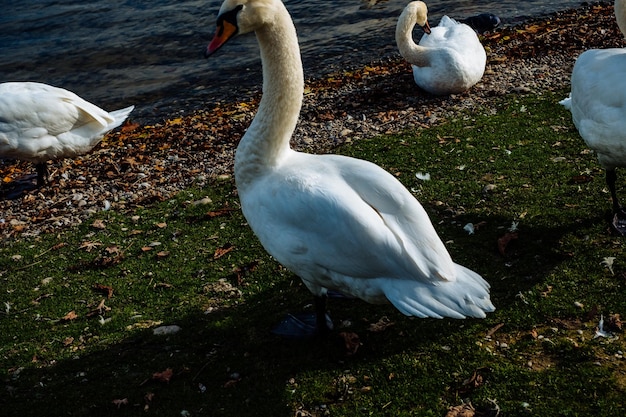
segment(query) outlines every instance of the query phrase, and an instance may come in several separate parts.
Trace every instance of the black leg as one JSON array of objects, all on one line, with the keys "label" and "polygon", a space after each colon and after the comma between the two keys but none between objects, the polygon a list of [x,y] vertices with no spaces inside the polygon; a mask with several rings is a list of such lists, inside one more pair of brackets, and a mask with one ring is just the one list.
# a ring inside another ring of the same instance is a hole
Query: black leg
[{"label": "black leg", "polygon": [[327,296],[326,295],[322,296],[315,296],[315,303],[316,321],[317,331],[319,335],[327,335],[331,329],[329,329],[326,318],[326,308]]},{"label": "black leg", "polygon": [[612,199],[613,205],[613,212],[617,212],[621,210],[621,206],[618,200],[616,190],[616,183],[617,177],[615,169],[606,169],[606,182],[610,191]]},{"label": "black leg", "polygon": [[624,236],[626,235],[626,213],[619,202],[617,195],[616,188],[616,183],[617,177],[615,169],[606,169],[606,180],[612,199],[613,212],[613,216],[611,224],[612,229],[619,235]]},{"label": "black leg", "polygon": [[40,187],[45,185],[48,181],[48,174],[47,163],[45,162],[41,162],[43,163],[38,163],[34,166],[36,166],[37,174],[37,186]]}]

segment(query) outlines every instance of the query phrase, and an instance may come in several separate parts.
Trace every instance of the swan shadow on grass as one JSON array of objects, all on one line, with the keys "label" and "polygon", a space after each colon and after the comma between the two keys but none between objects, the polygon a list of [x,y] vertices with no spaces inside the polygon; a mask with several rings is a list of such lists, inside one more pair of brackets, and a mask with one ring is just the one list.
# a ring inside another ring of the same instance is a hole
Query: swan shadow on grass
[{"label": "swan shadow on grass", "polygon": [[[299,383],[314,391],[311,385],[322,384],[324,403],[333,404],[350,401],[332,378],[341,379],[347,369],[366,374],[376,385],[393,373],[401,377],[406,372],[418,380],[403,388],[411,396],[411,389],[424,390],[432,396],[448,395],[427,377],[461,384],[450,376],[461,369],[470,374],[473,368],[487,365],[485,355],[474,343],[500,323],[507,323],[505,330],[531,328],[544,319],[539,311],[524,305],[517,295],[537,286],[569,256],[559,251],[559,242],[574,230],[587,231],[598,224],[595,218],[549,227],[522,225],[518,240],[512,242],[503,258],[494,242],[503,232],[498,226],[510,223],[509,218],[496,215],[487,217],[488,224],[474,235],[469,235],[459,226],[473,219],[465,215],[457,216],[453,226],[445,214],[427,206],[431,218],[440,220],[437,229],[445,241],[453,241],[449,247],[453,256],[488,279],[496,311],[485,319],[416,319],[404,316],[391,306],[370,305],[360,300],[330,300],[329,311],[337,328],[328,338],[313,341],[284,339],[271,334],[270,329],[288,311],[296,311],[310,303],[310,294],[297,277],[286,271],[268,257],[249,231],[245,231],[264,266],[242,276],[241,290],[256,282],[275,282],[272,286],[256,292],[252,290],[235,303],[227,303],[205,315],[200,304],[184,307],[180,300],[197,298],[198,277],[189,277],[189,294],[165,295],[163,309],[168,311],[166,325],[176,324],[183,330],[170,336],[154,336],[151,329],[130,332],[128,337],[86,354],[77,349],[75,358],[55,359],[43,351],[36,354],[40,367],[29,367],[7,383],[11,388],[12,396],[2,396],[0,405],[12,415],[45,415],[52,400],[59,415],[88,416],[127,415],[139,412],[146,405],[150,411],[172,414],[186,409],[193,415],[220,409],[224,415],[258,415],[293,416],[293,398],[299,398]],[[106,342],[108,326],[115,326],[115,320],[100,327],[94,319],[81,319],[75,324]],[[243,220],[238,211],[229,218],[187,217],[201,229],[210,222],[241,224]],[[341,332],[357,333],[361,343],[356,353],[347,356],[343,341],[336,335]],[[141,311],[144,300],[123,291],[113,297],[134,310]],[[379,332],[368,331],[369,327],[384,317],[394,324]],[[173,372],[170,382],[159,381],[153,375],[169,368]],[[118,276],[115,268],[98,271],[98,278],[102,273]],[[128,401],[118,409],[111,401],[124,399]],[[126,270],[131,267],[128,258],[117,267]],[[211,262],[207,261],[206,276],[213,276]],[[69,270],[68,280],[79,276],[77,272]],[[56,359],[54,365],[42,365]],[[234,275],[230,282],[237,287]]]}]

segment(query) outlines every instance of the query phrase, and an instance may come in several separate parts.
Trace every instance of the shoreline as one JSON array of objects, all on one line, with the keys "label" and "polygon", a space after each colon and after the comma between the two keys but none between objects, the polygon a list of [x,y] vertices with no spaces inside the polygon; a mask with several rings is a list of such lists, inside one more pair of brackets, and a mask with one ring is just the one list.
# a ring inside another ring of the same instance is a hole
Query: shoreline
[{"label": "shoreline", "polygon": [[[542,16],[499,29],[480,38],[488,55],[487,68],[482,80],[466,93],[445,97],[430,96],[415,86],[410,66],[396,52],[374,61],[315,78],[305,78],[305,95],[299,123],[292,140],[292,146],[299,150],[315,153],[325,153],[345,143],[410,129],[427,128],[477,108],[484,112],[498,112],[493,101],[510,94],[524,94],[567,89],[574,60],[584,50],[594,48],[623,47],[624,43],[614,18],[612,3],[595,3]],[[87,221],[91,215],[108,207],[116,211],[125,211],[165,199],[190,186],[204,187],[214,178],[231,175],[235,149],[239,139],[253,118],[261,95],[259,86],[256,91],[243,92],[236,88],[238,102],[218,102],[209,110],[194,110],[153,125],[129,124],[109,135],[91,153],[72,160],[67,159],[50,164],[51,184],[37,190],[27,192],[15,199],[6,198],[13,188],[20,185],[20,179],[34,172],[33,164],[0,162],[0,174],[4,181],[0,190],[0,233],[4,239],[33,237]]]}]

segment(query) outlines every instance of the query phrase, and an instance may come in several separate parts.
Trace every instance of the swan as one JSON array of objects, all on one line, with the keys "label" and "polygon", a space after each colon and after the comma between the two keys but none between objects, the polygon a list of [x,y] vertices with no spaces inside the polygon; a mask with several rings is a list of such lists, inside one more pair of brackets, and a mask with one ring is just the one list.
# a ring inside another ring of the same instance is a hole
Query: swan
[{"label": "swan", "polygon": [[90,151],[102,138],[109,131],[122,124],[132,110],[134,106],[111,112],[107,112],[67,90],[38,82],[8,82],[0,84],[0,158],[25,160],[35,163],[37,172],[37,186],[43,186],[48,180],[47,161],[76,156]]},{"label": "swan", "polygon": [[[398,20],[395,34],[396,42],[401,56],[412,65],[415,83],[421,88],[434,95],[445,95],[463,92],[475,85],[482,78],[486,64],[486,53],[475,31],[468,25],[458,22],[444,15],[437,27],[430,28],[427,18],[427,5],[421,1],[412,1],[405,7]],[[412,32],[416,24],[422,27],[425,33],[418,44],[413,41]]]},{"label": "swan", "polygon": [[269,254],[299,277],[315,297],[316,313],[311,319],[312,328],[301,335],[323,334],[330,330],[325,311],[325,301],[330,290],[373,303],[391,303],[405,315],[421,317],[484,317],[495,308],[489,298],[489,284],[478,274],[453,262],[422,206],[394,176],[373,163],[340,155],[318,155],[298,152],[290,148],[289,142],[297,123],[303,99],[304,78],[296,30],[288,12],[281,0],[225,0],[219,10],[216,32],[205,53],[208,58],[235,35],[255,31],[259,43],[263,72],[263,94],[257,114],[238,145],[235,156],[234,174],[243,213],[249,225]]},{"label": "swan", "polygon": [[[587,146],[596,152],[599,163],[606,170],[606,182],[611,193],[613,214],[610,227],[619,235],[626,236],[626,214],[619,201],[616,190],[616,167],[626,167],[626,48],[610,48],[608,49],[593,49],[583,52],[576,60],[571,77],[571,90],[569,97],[559,102],[571,111],[573,122]],[[626,36],[626,0],[615,0],[614,7],[617,23],[622,33]]]}]

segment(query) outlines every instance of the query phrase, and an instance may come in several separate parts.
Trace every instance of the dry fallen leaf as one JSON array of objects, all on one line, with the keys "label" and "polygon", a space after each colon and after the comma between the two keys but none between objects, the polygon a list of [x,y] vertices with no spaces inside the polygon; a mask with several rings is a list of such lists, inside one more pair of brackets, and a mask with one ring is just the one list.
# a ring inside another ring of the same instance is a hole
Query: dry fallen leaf
[{"label": "dry fallen leaf", "polygon": [[464,404],[459,405],[455,406],[449,408],[447,413],[446,413],[445,417],[475,417],[475,410],[470,403]]},{"label": "dry fallen leaf", "polygon": [[123,405],[127,405],[128,403],[128,399],[126,398],[122,399],[115,399],[112,401],[114,405],[115,405],[119,408]]},{"label": "dry fallen leaf", "polygon": [[233,386],[240,380],[238,379],[231,379],[227,381],[223,384],[224,388],[228,388]]},{"label": "dry fallen leaf", "polygon": [[233,273],[234,273],[236,277],[236,281],[237,285],[241,285],[243,282],[244,276],[248,273],[254,271],[258,265],[259,261],[255,259],[255,261],[250,262],[247,264],[240,267],[236,267],[233,269]]},{"label": "dry fallen leaf", "polygon": [[103,244],[99,242],[89,241],[85,241],[80,244],[79,249],[84,249],[88,252],[90,252],[95,248],[102,245]]},{"label": "dry fallen leaf", "polygon": [[231,213],[236,210],[230,208],[223,208],[218,210],[207,212],[206,215],[207,217],[212,218],[226,215]]},{"label": "dry fallen leaf", "polygon": [[113,294],[113,290],[114,291],[112,287],[97,283],[92,286],[94,291],[102,293],[108,298],[111,298]]},{"label": "dry fallen leaf", "polygon": [[484,374],[491,370],[488,368],[480,368],[473,371],[472,375],[467,379],[463,381],[461,388],[458,390],[459,394],[464,395],[481,386],[484,384],[485,380]]},{"label": "dry fallen leaf", "polygon": [[133,131],[139,128],[139,123],[132,123],[127,120],[123,125],[120,130],[124,133],[128,133]]},{"label": "dry fallen leaf", "polygon": [[345,352],[346,356],[351,356],[355,354],[361,345],[360,339],[357,333],[350,332],[340,332],[339,337],[344,341]]},{"label": "dry fallen leaf", "polygon": [[78,316],[75,312],[75,311],[71,310],[73,311],[68,312],[65,316],[60,319],[63,321],[69,321],[74,320],[79,317]]},{"label": "dry fallen leaf", "polygon": [[498,249],[500,253],[502,256],[506,256],[506,251],[507,247],[512,240],[514,240],[518,239],[518,233],[516,232],[507,232],[507,233],[498,239]]},{"label": "dry fallen leaf", "polygon": [[375,323],[370,324],[369,328],[368,326],[368,331],[373,332],[381,332],[394,325],[395,323],[390,320],[387,316],[383,316]]},{"label": "dry fallen leaf", "polygon": [[119,247],[115,245],[107,247],[104,249],[110,254],[120,255],[121,251]]},{"label": "dry fallen leaf", "polygon": [[105,299],[102,299],[96,307],[87,313],[86,317],[92,317],[97,315],[101,316],[105,314],[107,312],[111,310],[111,308],[105,305]]},{"label": "dry fallen leaf", "polygon": [[501,328],[504,326],[504,323],[500,323],[498,324],[492,328],[486,333],[486,337],[490,337]]},{"label": "dry fallen leaf", "polygon": [[231,251],[235,249],[235,246],[230,243],[226,243],[221,247],[216,249],[214,253],[213,259],[217,259],[223,256]]},{"label": "dry fallen leaf", "polygon": [[92,224],[91,226],[94,228],[102,230],[106,228],[106,226],[103,220],[99,219],[96,219]]},{"label": "dry fallen leaf", "polygon": [[171,379],[173,375],[173,370],[170,368],[168,368],[162,372],[157,372],[153,373],[152,377],[152,381],[153,380],[161,382],[169,382]]}]

